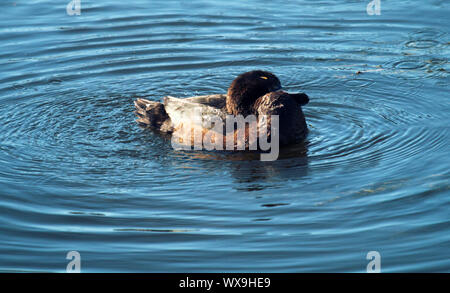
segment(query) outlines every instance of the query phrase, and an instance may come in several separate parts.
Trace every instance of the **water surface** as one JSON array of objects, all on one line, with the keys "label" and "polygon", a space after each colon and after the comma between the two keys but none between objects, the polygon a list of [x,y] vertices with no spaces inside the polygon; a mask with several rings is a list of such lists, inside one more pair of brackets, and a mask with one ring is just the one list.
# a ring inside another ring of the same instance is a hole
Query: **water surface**
[{"label": "water surface", "polygon": [[[80,251],[82,272],[365,272],[368,252],[374,250],[382,255],[382,272],[450,272],[449,71],[449,3],[445,1],[382,1],[381,15],[366,15],[367,1],[235,1],[82,1],[81,16],[67,16],[65,1],[4,1],[0,27],[0,272],[65,272],[67,251]],[[305,143],[284,149],[278,161],[261,163],[252,156],[209,152],[184,152],[172,150],[169,140],[136,126],[132,103],[136,96],[158,101],[164,95],[183,97],[226,92],[228,85],[239,73],[258,68],[275,72],[286,90],[307,92],[312,100],[304,109],[310,133]]]}]

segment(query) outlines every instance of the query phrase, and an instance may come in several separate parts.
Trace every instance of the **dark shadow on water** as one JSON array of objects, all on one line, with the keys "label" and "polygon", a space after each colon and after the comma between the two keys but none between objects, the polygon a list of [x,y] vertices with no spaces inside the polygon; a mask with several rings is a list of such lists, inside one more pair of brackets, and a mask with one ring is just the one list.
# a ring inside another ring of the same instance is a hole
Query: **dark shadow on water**
[{"label": "dark shadow on water", "polygon": [[235,162],[230,170],[231,175],[234,179],[235,185],[235,189],[239,191],[257,191],[269,188],[274,188],[279,186],[290,180],[297,180],[307,175],[308,171],[307,142],[299,144],[281,148],[278,159],[274,161],[259,161],[259,153],[256,160],[252,160]]},{"label": "dark shadow on water", "polygon": [[260,161],[260,152],[234,152],[212,151],[184,151],[180,152],[174,151],[185,169],[193,167],[204,169],[211,173],[224,172],[229,173],[234,180],[233,188],[239,191],[257,191],[277,187],[290,180],[297,180],[308,174],[308,170],[307,142],[280,148],[278,159],[273,161]]}]

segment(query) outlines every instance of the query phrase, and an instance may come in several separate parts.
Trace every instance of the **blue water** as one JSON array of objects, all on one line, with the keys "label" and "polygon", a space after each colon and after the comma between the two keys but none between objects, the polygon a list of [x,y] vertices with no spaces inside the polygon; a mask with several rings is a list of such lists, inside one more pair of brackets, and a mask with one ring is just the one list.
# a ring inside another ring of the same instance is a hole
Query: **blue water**
[{"label": "blue water", "polygon": [[[381,253],[381,272],[450,272],[450,111],[449,62],[450,50],[449,1],[381,1],[381,15],[367,15],[368,0],[330,1],[233,0],[221,1],[105,1],[81,0],[81,16],[66,14],[67,0],[2,1],[0,44],[0,272],[66,272],[68,251],[76,250],[81,254],[81,272],[366,272],[368,251]],[[286,90],[307,92],[312,101],[303,108],[310,132],[305,143],[283,149],[277,162],[261,162],[250,155],[174,151],[168,139],[141,128],[134,122],[133,101],[137,96],[157,101],[164,95],[184,97],[225,92],[236,75],[255,68],[275,72]]]}]

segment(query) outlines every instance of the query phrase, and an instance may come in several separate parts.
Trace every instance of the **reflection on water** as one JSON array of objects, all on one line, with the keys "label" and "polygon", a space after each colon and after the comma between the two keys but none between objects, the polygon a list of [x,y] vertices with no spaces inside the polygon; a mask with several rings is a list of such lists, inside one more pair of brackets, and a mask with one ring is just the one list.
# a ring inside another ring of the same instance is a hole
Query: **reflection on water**
[{"label": "reflection on water", "polygon": [[[64,5],[48,1],[32,1],[1,6],[6,10],[0,21],[0,174],[0,271],[64,272],[67,251],[80,251],[83,272],[271,271],[280,272],[365,272],[367,251],[377,250],[382,256],[382,272],[425,271],[449,271],[449,148],[449,59],[448,3],[444,1],[406,1],[384,2],[380,16],[367,16],[365,1],[264,1],[134,1],[111,3],[85,0],[80,16],[67,16]],[[133,101],[136,97],[157,100],[166,95],[184,97],[225,92],[230,82],[240,73],[255,69],[274,71],[287,91],[308,93],[312,101],[303,108],[310,133],[305,143],[282,148],[278,161],[261,162],[259,153],[234,152],[178,151],[171,149],[170,139],[141,128],[134,122]]]}]

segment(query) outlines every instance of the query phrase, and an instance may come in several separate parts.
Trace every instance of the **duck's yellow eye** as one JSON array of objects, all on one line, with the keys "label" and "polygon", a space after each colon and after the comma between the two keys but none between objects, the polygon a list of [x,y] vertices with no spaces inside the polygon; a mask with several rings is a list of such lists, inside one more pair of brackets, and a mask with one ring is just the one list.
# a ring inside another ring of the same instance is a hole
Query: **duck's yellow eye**
[{"label": "duck's yellow eye", "polygon": [[266,80],[269,79],[265,76],[264,76],[259,77]]}]

